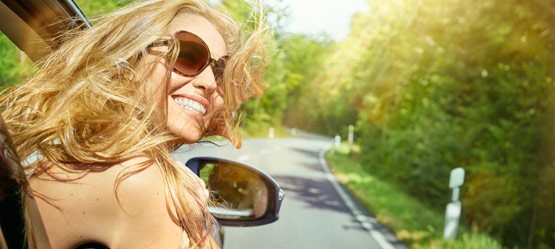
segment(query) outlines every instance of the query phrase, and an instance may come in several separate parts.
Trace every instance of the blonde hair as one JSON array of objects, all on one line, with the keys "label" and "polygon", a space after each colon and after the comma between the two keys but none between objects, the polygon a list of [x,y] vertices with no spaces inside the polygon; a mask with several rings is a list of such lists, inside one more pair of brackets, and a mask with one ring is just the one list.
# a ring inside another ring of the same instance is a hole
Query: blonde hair
[{"label": "blonde hair", "polygon": [[[92,165],[108,167],[137,155],[147,156],[150,160],[145,166],[154,162],[160,167],[168,187],[166,194],[178,211],[172,218],[189,234],[191,247],[204,247],[210,228],[211,217],[195,189],[197,180],[188,178],[171,158],[170,152],[180,144],[180,138],[168,132],[165,126],[167,116],[164,112],[166,103],[165,98],[151,98],[151,87],[145,79],[149,79],[154,69],[145,68],[142,61],[149,45],[162,37],[168,37],[167,26],[179,13],[202,15],[213,24],[224,38],[230,58],[224,74],[224,107],[213,119],[209,128],[205,131],[205,135],[221,135],[231,140],[237,146],[241,146],[237,129],[240,121],[233,113],[243,103],[253,96],[260,96],[266,86],[260,81],[264,60],[263,38],[266,31],[261,22],[248,36],[232,18],[197,0],[151,0],[136,2],[94,21],[94,27],[84,30],[76,29],[62,35],[63,45],[39,64],[39,72],[27,82],[11,89],[0,97],[2,113],[19,156],[24,159],[38,151],[42,154],[42,160],[23,167],[38,174],[45,173],[47,162],[63,167],[70,164],[78,164],[80,170]],[[177,50],[173,49],[162,57],[175,59]],[[128,175],[119,178],[124,180]]]}]

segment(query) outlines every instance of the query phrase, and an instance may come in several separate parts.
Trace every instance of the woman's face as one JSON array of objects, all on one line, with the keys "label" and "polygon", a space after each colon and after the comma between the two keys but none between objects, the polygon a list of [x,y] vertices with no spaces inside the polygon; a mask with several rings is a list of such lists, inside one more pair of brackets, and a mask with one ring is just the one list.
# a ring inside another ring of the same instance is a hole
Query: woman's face
[{"label": "woman's face", "polygon": [[[154,74],[165,75],[169,69],[171,71],[170,81],[167,94],[167,127],[169,131],[183,138],[185,143],[193,143],[201,139],[215,111],[223,108],[223,98],[217,90],[217,86],[216,81],[212,67],[209,66],[198,75],[190,77],[181,75],[168,68],[167,63],[163,62],[157,64],[157,68]],[[206,19],[200,15],[190,14],[180,14],[173,19],[168,28],[168,33],[173,34],[178,31],[188,31],[200,37],[208,46],[212,59],[217,60],[221,57],[227,55],[226,45],[224,39],[214,26]]]}]

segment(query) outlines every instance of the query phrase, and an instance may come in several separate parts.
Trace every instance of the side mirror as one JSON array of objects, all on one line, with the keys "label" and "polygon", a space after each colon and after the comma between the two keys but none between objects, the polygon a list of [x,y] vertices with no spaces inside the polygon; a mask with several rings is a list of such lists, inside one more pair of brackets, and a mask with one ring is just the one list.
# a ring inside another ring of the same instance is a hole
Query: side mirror
[{"label": "side mirror", "polygon": [[210,193],[210,198],[209,209],[211,213],[218,221],[222,226],[257,226],[271,223],[278,220],[281,203],[285,195],[275,180],[265,173],[257,169],[247,165],[232,161],[218,158],[206,157],[196,157],[187,161],[186,165],[202,179],[204,180]]}]

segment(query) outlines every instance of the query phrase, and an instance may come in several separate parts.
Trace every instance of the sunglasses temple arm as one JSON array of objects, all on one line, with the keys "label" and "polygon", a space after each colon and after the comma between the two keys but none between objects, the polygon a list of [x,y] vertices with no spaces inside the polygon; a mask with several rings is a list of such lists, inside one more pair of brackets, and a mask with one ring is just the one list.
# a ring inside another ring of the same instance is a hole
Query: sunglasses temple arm
[{"label": "sunglasses temple arm", "polygon": [[154,42],[147,47],[151,48],[149,47],[154,47],[167,46],[169,43],[169,41],[165,40],[159,40]]}]

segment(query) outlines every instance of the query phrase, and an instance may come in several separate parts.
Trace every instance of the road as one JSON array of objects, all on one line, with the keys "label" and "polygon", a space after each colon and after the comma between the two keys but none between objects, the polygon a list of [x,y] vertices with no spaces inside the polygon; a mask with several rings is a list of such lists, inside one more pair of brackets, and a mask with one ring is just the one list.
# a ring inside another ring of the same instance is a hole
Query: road
[{"label": "road", "polygon": [[189,149],[180,148],[174,155],[178,160],[185,160],[191,156],[191,150],[195,155],[214,156],[227,158],[251,165],[264,171],[273,177],[280,185],[286,195],[280,213],[280,218],[277,222],[263,226],[239,228],[225,227],[224,249],[253,249],[257,248],[272,249],[308,248],[328,249],[345,248],[354,249],[358,248],[377,249],[407,248],[401,244],[369,214],[356,203],[337,182],[328,170],[322,152],[332,144],[332,140],[328,138],[304,135],[291,138],[268,139],[247,139],[240,150],[233,149],[229,146],[221,147],[202,145]]}]

